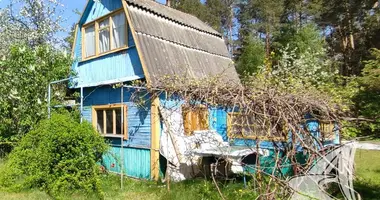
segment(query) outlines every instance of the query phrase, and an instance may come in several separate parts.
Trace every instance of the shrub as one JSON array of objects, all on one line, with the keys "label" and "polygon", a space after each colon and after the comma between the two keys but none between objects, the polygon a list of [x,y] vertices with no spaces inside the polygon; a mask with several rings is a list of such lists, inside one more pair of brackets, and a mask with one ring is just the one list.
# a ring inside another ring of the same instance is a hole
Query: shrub
[{"label": "shrub", "polygon": [[96,163],[101,159],[101,155],[107,150],[107,145],[104,140],[92,127],[89,123],[85,122],[81,124],[75,120],[68,114],[53,114],[50,120],[42,120],[37,126],[24,137],[16,148],[11,153],[8,158],[7,162],[0,170],[0,185],[5,188],[16,190],[32,188],[38,188],[44,190],[52,196],[57,197],[64,193],[72,192],[76,190],[82,190],[88,192],[97,192],[98,195],[102,195],[99,185],[99,168]]}]

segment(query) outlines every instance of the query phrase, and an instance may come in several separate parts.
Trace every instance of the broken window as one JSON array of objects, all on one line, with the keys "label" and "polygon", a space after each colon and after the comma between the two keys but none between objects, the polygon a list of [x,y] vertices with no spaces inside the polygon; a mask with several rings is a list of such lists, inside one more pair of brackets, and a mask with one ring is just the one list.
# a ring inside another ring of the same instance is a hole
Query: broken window
[{"label": "broken window", "polygon": [[182,110],[184,126],[185,135],[192,135],[193,131],[206,130],[210,129],[209,128],[208,117],[208,111],[207,107],[201,106],[198,106],[194,107],[183,107]]}]

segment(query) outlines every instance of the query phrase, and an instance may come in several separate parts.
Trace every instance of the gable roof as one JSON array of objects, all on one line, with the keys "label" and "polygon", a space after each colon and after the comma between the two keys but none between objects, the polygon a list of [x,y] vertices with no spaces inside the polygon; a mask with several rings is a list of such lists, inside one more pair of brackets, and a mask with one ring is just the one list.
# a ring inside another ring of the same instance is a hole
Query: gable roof
[{"label": "gable roof", "polygon": [[174,76],[185,77],[191,79],[200,79],[215,76],[221,76],[226,81],[239,84],[240,82],[232,61],[229,56],[227,48],[221,35],[205,23],[195,17],[150,0],[123,0],[126,4],[126,10],[132,33],[140,54],[140,58],[144,68],[144,72],[148,82],[153,86],[160,86],[160,78],[167,76]]}]

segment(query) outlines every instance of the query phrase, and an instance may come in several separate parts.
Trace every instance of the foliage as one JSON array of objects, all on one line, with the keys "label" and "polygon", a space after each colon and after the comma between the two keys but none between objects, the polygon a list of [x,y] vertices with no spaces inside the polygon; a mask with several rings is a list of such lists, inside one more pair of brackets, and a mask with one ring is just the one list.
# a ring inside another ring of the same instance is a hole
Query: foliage
[{"label": "foliage", "polygon": [[11,46],[17,43],[23,43],[35,47],[44,44],[56,44],[60,42],[56,34],[59,32],[64,30],[61,26],[63,19],[60,15],[62,5],[59,0],[10,0],[8,6],[0,10],[0,55],[4,54],[9,50]]},{"label": "foliage", "polygon": [[[24,45],[16,45],[11,48],[9,52],[0,62],[0,78],[3,82],[0,86],[0,93],[5,95],[0,95],[0,142],[16,142],[36,124],[41,119],[46,118],[47,114],[47,87],[50,81],[66,78],[69,73],[69,68],[71,61],[70,57],[63,53],[49,46],[41,46],[33,49]],[[62,89],[56,88],[55,92],[52,96],[62,100],[65,95],[65,85]]]},{"label": "foliage", "polygon": [[14,189],[39,188],[46,191],[53,196],[57,197],[61,194],[67,192],[71,192],[79,189],[88,192],[95,192],[99,195],[102,194],[99,184],[99,168],[97,163],[100,159],[102,154],[107,150],[107,146],[103,139],[92,127],[88,122],[80,123],[67,114],[53,114],[51,119],[42,120],[32,131],[25,135],[17,147],[12,151],[6,164],[2,167],[0,175],[0,185],[5,188]]},{"label": "foliage", "polygon": [[276,64],[272,68],[271,74],[276,78],[279,83],[285,87],[292,87],[296,84],[299,84],[306,89],[310,85],[317,87],[330,81],[331,81],[332,77],[338,73],[329,69],[330,65],[330,61],[326,57],[325,51],[323,48],[318,51],[315,49],[309,48],[298,54],[296,53],[297,49],[290,50],[288,46],[283,49],[280,49],[280,57]]},{"label": "foliage", "polygon": [[310,52],[319,52],[324,51],[325,56],[324,59],[327,59],[326,48],[325,50],[326,44],[324,40],[321,36],[320,31],[315,25],[310,23],[305,25],[300,28],[296,28],[296,29],[292,26],[284,26],[281,28],[281,32],[279,32],[275,35],[274,42],[273,46],[278,50],[282,49],[287,48],[291,50],[295,50],[296,55],[301,55]]},{"label": "foliage", "polygon": [[242,49],[242,53],[239,57],[236,67],[238,73],[243,76],[251,75],[257,72],[259,69],[264,63],[263,63],[265,55],[265,52],[264,45],[261,41],[257,39],[253,39],[252,37],[247,37],[245,41],[244,42],[244,46]]}]

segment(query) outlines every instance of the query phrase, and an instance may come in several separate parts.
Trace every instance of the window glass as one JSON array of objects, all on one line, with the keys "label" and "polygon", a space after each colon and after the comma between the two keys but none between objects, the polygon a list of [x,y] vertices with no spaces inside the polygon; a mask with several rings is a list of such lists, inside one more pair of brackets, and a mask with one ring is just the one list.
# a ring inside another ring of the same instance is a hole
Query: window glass
[{"label": "window glass", "polygon": [[113,134],[113,110],[106,110],[106,133],[109,134]]},{"label": "window glass", "polygon": [[103,53],[110,50],[110,36],[109,23],[109,19],[106,19],[106,20],[99,22],[99,53]]},{"label": "window glass", "polygon": [[116,114],[116,134],[120,134],[122,133],[121,130],[122,125],[121,122],[121,110],[120,108],[115,110]]},{"label": "window glass", "polygon": [[97,128],[98,132],[103,133],[104,133],[104,123],[103,114],[103,110],[98,110],[96,111],[97,115]]},{"label": "window glass", "polygon": [[96,26],[92,25],[86,28],[85,29],[85,56],[88,57],[95,55],[95,27]]},{"label": "window glass", "polygon": [[112,23],[113,21],[112,28],[113,34],[112,49],[114,49],[126,46],[126,25],[125,14],[122,12],[113,16],[112,17]]}]

